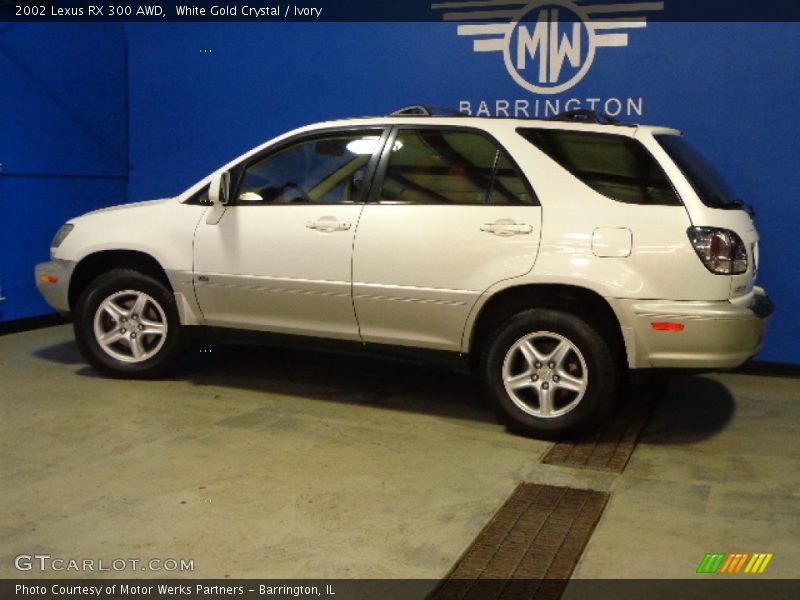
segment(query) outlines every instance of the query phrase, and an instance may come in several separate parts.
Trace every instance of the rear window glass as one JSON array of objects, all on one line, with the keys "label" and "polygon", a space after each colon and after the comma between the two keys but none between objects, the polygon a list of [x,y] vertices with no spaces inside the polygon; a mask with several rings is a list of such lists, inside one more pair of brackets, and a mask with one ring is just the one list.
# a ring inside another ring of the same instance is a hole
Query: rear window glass
[{"label": "rear window glass", "polygon": [[517,131],[526,139],[581,181],[596,191],[616,201],[634,204],[659,205],[681,205],[681,201],[663,170],[647,149],[639,142],[627,136],[566,130],[521,128]]},{"label": "rear window glass", "polygon": [[677,135],[664,135],[655,135],[656,139],[673,160],[692,186],[704,204],[712,208],[738,209],[743,207],[743,202],[739,199],[725,180],[707,159],[683,138]]}]

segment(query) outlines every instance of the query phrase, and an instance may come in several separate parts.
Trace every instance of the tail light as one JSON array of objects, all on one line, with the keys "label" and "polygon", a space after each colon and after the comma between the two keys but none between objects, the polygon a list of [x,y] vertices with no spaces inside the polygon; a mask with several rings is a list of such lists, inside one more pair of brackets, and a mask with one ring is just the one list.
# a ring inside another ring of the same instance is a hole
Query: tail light
[{"label": "tail light", "polygon": [[727,229],[711,227],[690,227],[687,233],[694,249],[706,268],[714,274],[735,275],[746,273],[748,266],[748,261],[746,248],[741,238],[733,231]]}]

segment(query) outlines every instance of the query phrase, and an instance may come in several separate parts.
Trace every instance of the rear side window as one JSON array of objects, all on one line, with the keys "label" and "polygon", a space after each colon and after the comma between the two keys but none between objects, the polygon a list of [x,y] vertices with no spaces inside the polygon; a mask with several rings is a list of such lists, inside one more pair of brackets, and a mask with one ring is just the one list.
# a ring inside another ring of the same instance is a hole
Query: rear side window
[{"label": "rear side window", "polygon": [[565,130],[520,128],[517,132],[584,183],[596,191],[616,201],[633,204],[678,206],[681,202],[668,177],[652,155],[642,144],[632,138],[618,135]]},{"label": "rear side window", "polygon": [[476,132],[442,129],[400,129],[395,139],[388,160],[379,199],[383,203],[449,204],[496,205],[532,205],[536,203],[527,185],[506,153],[491,140]]},{"label": "rear side window", "polygon": [[738,209],[744,206],[722,176],[707,159],[683,138],[676,135],[656,135],[655,138],[674,161],[689,181],[704,204],[712,208]]}]

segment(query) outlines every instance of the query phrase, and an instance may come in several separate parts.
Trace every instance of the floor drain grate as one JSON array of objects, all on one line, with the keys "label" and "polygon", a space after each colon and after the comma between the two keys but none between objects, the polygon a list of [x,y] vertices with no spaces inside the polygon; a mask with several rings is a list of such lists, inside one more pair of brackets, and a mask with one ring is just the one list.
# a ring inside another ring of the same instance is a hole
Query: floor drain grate
[{"label": "floor drain grate", "polygon": [[657,395],[648,393],[638,401],[628,401],[621,404],[597,430],[576,439],[555,443],[541,461],[546,464],[615,472],[623,472],[634,450],[642,431],[647,423],[656,403]]},{"label": "floor drain grate", "polygon": [[489,522],[429,598],[437,600],[532,599],[559,598],[593,531],[605,507],[609,493],[527,483],[522,483]]}]

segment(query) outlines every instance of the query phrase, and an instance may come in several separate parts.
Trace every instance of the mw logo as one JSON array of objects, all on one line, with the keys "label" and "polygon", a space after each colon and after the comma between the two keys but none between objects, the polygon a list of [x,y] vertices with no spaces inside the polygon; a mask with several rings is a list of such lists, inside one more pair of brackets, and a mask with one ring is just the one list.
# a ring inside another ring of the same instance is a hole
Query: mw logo
[{"label": "mw logo", "polygon": [[581,23],[571,23],[571,41],[566,33],[559,41],[560,23],[558,9],[546,10],[540,10],[536,25],[534,25],[532,33],[526,25],[518,24],[514,31],[517,38],[515,59],[513,63],[517,72],[526,70],[528,58],[535,60],[538,53],[538,84],[555,84],[559,81],[565,56],[572,67],[580,67],[583,61],[581,54],[583,28]]},{"label": "mw logo", "polygon": [[647,18],[634,13],[663,10],[664,2],[626,2],[610,4],[589,3],[584,0],[526,0],[505,2],[500,0],[470,0],[472,1],[435,3],[431,6],[435,10],[445,10],[443,20],[468,22],[457,26],[457,35],[473,37],[473,51],[477,53],[493,52],[502,53],[506,70],[515,82],[528,91],[543,94],[557,94],[574,86],[582,80],[593,64],[598,48],[609,47],[624,47],[628,45],[628,34],[623,30],[647,27]]}]

